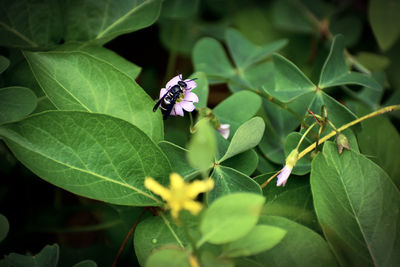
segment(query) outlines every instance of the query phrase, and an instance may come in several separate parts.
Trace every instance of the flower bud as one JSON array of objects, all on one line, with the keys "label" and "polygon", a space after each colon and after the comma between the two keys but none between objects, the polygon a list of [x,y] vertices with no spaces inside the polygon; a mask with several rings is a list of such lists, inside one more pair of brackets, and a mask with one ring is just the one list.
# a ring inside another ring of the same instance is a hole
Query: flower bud
[{"label": "flower bud", "polygon": [[349,141],[345,135],[341,133],[340,132],[337,136],[336,140],[338,148],[339,155],[340,154],[343,152],[343,148],[347,148],[345,149],[350,150],[349,143]]}]

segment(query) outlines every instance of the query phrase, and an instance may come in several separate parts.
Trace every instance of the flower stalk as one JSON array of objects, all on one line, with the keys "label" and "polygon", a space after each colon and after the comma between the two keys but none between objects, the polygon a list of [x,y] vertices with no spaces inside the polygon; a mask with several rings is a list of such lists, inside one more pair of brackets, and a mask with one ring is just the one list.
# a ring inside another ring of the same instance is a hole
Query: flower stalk
[{"label": "flower stalk", "polygon": [[[321,144],[328,140],[335,135],[363,121],[371,118],[377,116],[381,115],[385,113],[390,112],[397,110],[400,110],[400,105],[391,105],[370,113],[355,120],[344,125],[337,129],[335,129],[325,136],[319,140],[318,144]],[[308,153],[312,151],[317,146],[317,142],[315,142],[300,152],[297,157],[297,160],[299,160],[303,157]],[[272,176],[265,182],[261,185],[261,188],[264,188],[269,182],[270,181],[282,171],[280,170]]]}]

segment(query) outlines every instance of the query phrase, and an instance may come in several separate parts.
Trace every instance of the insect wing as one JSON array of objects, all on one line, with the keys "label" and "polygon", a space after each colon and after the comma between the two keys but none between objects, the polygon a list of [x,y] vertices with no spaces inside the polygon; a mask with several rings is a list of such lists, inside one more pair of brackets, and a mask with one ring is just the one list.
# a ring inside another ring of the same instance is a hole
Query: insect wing
[{"label": "insect wing", "polygon": [[157,102],[153,108],[153,112],[155,112],[162,102],[167,95],[169,91],[169,89]]},{"label": "insect wing", "polygon": [[163,120],[166,120],[170,114],[172,110],[175,105],[177,98],[178,97],[174,97],[170,103],[171,104],[168,104],[167,110],[165,112],[163,118]]}]

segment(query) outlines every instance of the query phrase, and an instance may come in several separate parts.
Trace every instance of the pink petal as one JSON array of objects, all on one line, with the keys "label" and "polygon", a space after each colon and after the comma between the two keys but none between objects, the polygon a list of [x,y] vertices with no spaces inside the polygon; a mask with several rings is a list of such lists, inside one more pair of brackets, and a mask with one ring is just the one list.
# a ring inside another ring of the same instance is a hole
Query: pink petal
[{"label": "pink petal", "polygon": [[191,90],[197,87],[197,83],[195,81],[188,79],[184,80],[184,81],[187,85],[187,90]]},{"label": "pink petal", "polygon": [[292,169],[287,165],[285,165],[283,169],[282,169],[280,173],[277,177],[278,178],[277,182],[277,186],[285,186],[286,183],[291,173]]},{"label": "pink petal", "polygon": [[181,107],[185,110],[189,112],[193,111],[195,108],[195,107],[193,103],[194,102],[187,101],[185,100],[179,103]]},{"label": "pink petal", "polygon": [[198,96],[196,94],[192,92],[187,91],[186,90],[185,95],[184,101],[195,102],[199,102]]},{"label": "pink petal", "polygon": [[183,102],[175,104],[174,108],[175,112],[175,115],[178,115],[183,117],[184,115],[183,110],[181,106],[181,103]]},{"label": "pink petal", "polygon": [[163,88],[160,90],[160,98],[159,96],[160,100],[167,92],[167,89]]},{"label": "pink petal", "polygon": [[219,127],[218,131],[226,140],[229,136],[230,130],[230,125],[228,124],[220,124],[220,129]]},{"label": "pink petal", "polygon": [[176,116],[175,110],[173,107],[170,113],[171,116]]},{"label": "pink petal", "polygon": [[170,89],[173,86],[179,83],[177,82],[180,81],[181,81],[182,75],[183,74],[180,74],[176,76],[171,79],[166,85],[166,89]]}]

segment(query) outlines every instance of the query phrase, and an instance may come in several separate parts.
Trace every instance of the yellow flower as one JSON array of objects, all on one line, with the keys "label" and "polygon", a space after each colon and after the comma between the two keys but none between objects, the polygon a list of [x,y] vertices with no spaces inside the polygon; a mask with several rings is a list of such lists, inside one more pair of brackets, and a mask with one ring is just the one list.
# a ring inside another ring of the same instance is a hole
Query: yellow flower
[{"label": "yellow flower", "polygon": [[170,185],[168,189],[158,183],[157,181],[150,177],[145,177],[145,187],[152,191],[156,194],[161,196],[166,202],[166,208],[171,209],[171,214],[173,218],[177,219],[180,211],[183,209],[190,211],[193,215],[197,215],[201,211],[202,207],[201,203],[194,200],[200,193],[209,191],[214,187],[214,182],[211,178],[204,181],[200,181],[198,180],[191,183],[185,182],[179,174],[175,173],[170,173]]}]

